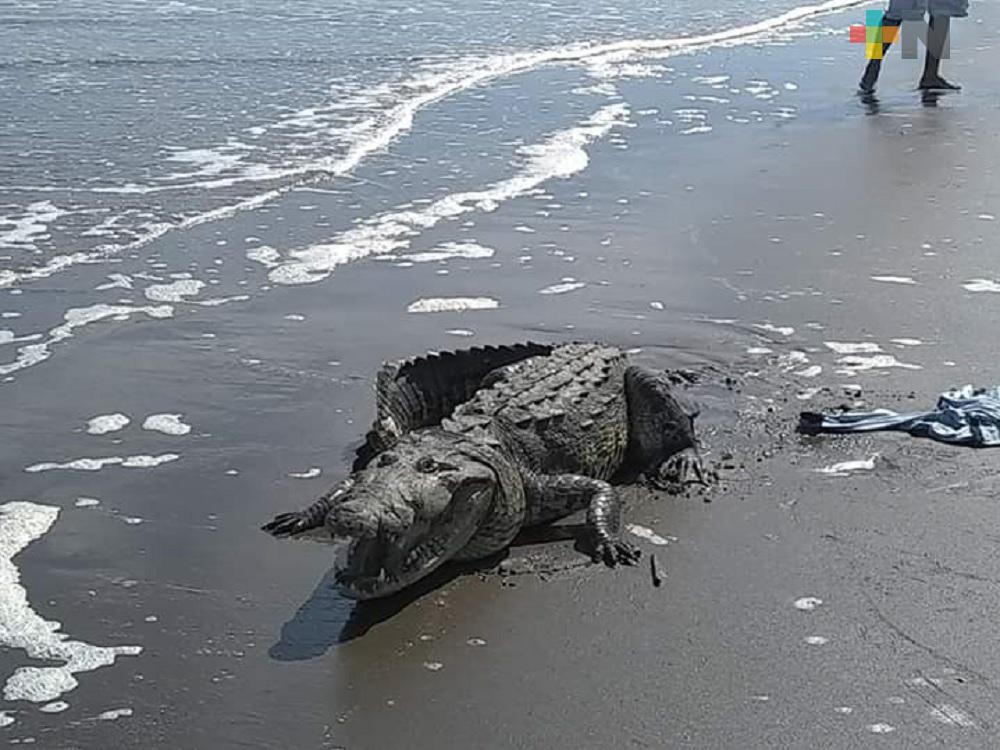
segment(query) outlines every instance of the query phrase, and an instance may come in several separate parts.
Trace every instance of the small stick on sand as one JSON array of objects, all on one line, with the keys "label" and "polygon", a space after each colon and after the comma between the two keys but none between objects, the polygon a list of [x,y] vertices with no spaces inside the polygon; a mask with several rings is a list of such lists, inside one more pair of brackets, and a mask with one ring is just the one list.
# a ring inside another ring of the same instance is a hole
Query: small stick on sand
[{"label": "small stick on sand", "polygon": [[665,576],[662,573],[658,567],[655,556],[655,554],[650,553],[650,570],[652,581],[654,587],[660,587]]}]

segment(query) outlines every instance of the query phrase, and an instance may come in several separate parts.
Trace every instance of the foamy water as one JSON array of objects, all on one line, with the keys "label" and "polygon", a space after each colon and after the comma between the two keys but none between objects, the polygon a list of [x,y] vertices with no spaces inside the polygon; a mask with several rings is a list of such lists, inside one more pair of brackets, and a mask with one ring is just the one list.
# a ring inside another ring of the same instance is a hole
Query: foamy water
[{"label": "foamy water", "polygon": [[385,256],[389,259],[396,259],[407,262],[416,263],[438,262],[456,259],[485,259],[492,258],[496,252],[494,248],[487,247],[475,242],[446,242],[429,251],[417,253],[411,253],[400,256]]},{"label": "foamy water", "polygon": [[377,215],[329,241],[290,251],[284,260],[269,272],[269,279],[275,283],[286,285],[315,283],[326,278],[340,265],[378,254],[383,255],[407,249],[414,237],[443,221],[476,211],[494,212],[501,203],[527,194],[552,179],[569,177],[585,169],[589,161],[585,147],[627,121],[628,107],[622,103],[603,107],[577,126],[556,132],[539,143],[519,150],[525,164],[515,176],[478,190],[451,194],[439,199],[422,209],[407,208]]},{"label": "foamy water", "polygon": [[489,297],[459,297],[455,298],[429,298],[416,300],[409,305],[407,309],[408,313],[425,313],[458,312],[495,309],[499,307],[499,301]]},{"label": "foamy water", "polygon": [[28,502],[8,502],[0,506],[0,642],[4,647],[22,651],[28,658],[60,663],[53,666],[21,666],[7,677],[3,692],[4,700],[11,701],[51,702],[77,687],[77,674],[112,665],[118,656],[138,656],[142,650],[140,646],[97,646],[72,638],[62,631],[62,624],[44,619],[36,613],[20,580],[20,573],[14,561],[15,556],[50,530],[55,522],[59,511],[54,507]]},{"label": "foamy water", "polygon": [[182,420],[183,414],[177,413],[163,413],[150,415],[145,419],[142,426],[144,430],[154,431],[173,436],[181,436],[190,433],[193,427]]},{"label": "foamy water", "polygon": [[38,242],[51,238],[48,229],[50,223],[67,213],[57,208],[49,199],[28,204],[23,210],[5,215],[0,215],[0,250],[9,249],[32,249],[36,247]]},{"label": "foamy water", "polygon": [[[594,83],[572,89],[597,101],[590,113],[559,124],[508,151],[506,175],[442,195],[440,188],[389,209],[356,215],[346,228],[331,226],[325,238],[297,244],[256,241],[234,251],[267,269],[270,283],[288,286],[324,281],[341,265],[375,256],[395,256],[400,265],[493,258],[496,250],[473,240],[455,238],[426,249],[413,247],[426,232],[461,216],[492,212],[514,199],[530,196],[550,182],[574,176],[588,167],[591,148],[631,124],[633,116],[615,81],[669,76],[666,58],[713,47],[760,43],[776,34],[809,33],[802,23],[860,3],[855,0],[831,0],[819,4],[775,9],[769,17],[747,23],[747,11],[733,7],[730,24],[707,29],[685,23],[686,6],[663,8],[627,3],[602,20],[588,21],[574,10],[553,5],[544,11],[505,3],[505,14],[530,13],[534,23],[566,31],[565,42],[553,45],[551,33],[530,41],[537,29],[525,31],[522,45],[500,50],[473,44],[466,50],[448,38],[449,55],[432,55],[416,67],[349,71],[331,84],[328,71],[292,105],[274,113],[206,114],[212,127],[188,143],[174,139],[154,154],[136,155],[143,168],[133,172],[116,163],[87,176],[32,175],[31,169],[16,170],[25,180],[18,185],[0,185],[0,196],[10,196],[12,207],[0,214],[0,238],[19,253],[0,260],[0,288],[13,289],[99,264],[130,262],[173,238],[181,239],[231,218],[267,208],[299,191],[337,183],[413,134],[422,135],[420,118],[443,102],[496,83],[552,68],[571,70]],[[20,345],[14,358],[0,359],[0,376],[10,376],[51,359],[59,343],[77,335],[84,326],[137,319],[164,320],[181,307],[213,307],[254,298],[232,289],[210,297],[204,293],[218,279],[197,272],[182,279],[118,268],[90,287],[103,295],[91,305],[65,310],[66,324],[7,337]],[[711,108],[732,100],[712,93],[696,97],[700,105],[677,110],[683,133],[693,137],[710,131]],[[758,101],[794,90],[794,85],[751,80],[743,90]],[[104,13],[118,14],[141,29],[142,8],[98,3]],[[663,28],[664,14],[675,13],[677,34],[654,36],[638,33],[647,28]],[[728,75],[695,78],[708,91],[733,88]],[[421,43],[384,27],[371,41],[384,45],[387,31],[398,44]],[[561,294],[581,288],[575,280],[541,288],[542,294]],[[233,19],[206,12],[202,23],[234,23]],[[141,287],[147,306],[132,297],[109,298]],[[232,240],[216,240],[224,264]],[[324,14],[326,7],[305,1],[297,7]],[[443,10],[433,5],[411,11],[431,15]],[[197,36],[186,44],[197,55],[202,40]],[[237,66],[235,88],[248,83]],[[400,171],[387,168],[389,182]],[[44,12],[25,5],[28,14]],[[535,228],[520,224],[526,235]],[[499,133],[493,145],[506,142]]]},{"label": "foamy water", "polygon": [[99,471],[110,466],[119,466],[127,468],[152,468],[178,460],[181,455],[173,453],[166,453],[157,455],[141,454],[127,456],[87,457],[74,459],[62,462],[41,462],[25,467],[26,473],[36,473],[56,470]]},{"label": "foamy water", "polygon": [[118,413],[99,415],[88,420],[86,430],[88,434],[97,435],[101,435],[122,430],[131,422],[130,418],[124,414]]}]

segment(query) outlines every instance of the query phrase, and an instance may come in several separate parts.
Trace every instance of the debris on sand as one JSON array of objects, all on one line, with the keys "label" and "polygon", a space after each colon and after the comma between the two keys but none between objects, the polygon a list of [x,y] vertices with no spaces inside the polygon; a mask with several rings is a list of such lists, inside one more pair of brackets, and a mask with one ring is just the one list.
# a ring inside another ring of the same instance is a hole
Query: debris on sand
[{"label": "debris on sand", "polygon": [[665,575],[658,566],[655,554],[650,554],[650,565],[651,579],[654,587],[660,587],[666,576]]},{"label": "debris on sand", "polygon": [[653,544],[659,546],[665,546],[669,544],[671,540],[657,534],[650,528],[636,524],[628,524],[626,527],[628,532]]},{"label": "debris on sand", "polygon": [[876,461],[880,454],[876,453],[867,459],[853,460],[838,463],[817,469],[814,471],[828,476],[843,477],[859,471],[869,471],[874,470]]},{"label": "debris on sand", "polygon": [[823,604],[823,600],[817,597],[811,596],[804,597],[801,597],[794,602],[794,606],[801,611],[811,611]]}]

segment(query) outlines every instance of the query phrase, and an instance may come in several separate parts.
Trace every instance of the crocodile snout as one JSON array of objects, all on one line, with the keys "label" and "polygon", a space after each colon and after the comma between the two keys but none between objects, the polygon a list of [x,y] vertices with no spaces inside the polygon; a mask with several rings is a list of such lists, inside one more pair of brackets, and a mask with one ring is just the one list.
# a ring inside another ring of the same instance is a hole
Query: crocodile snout
[{"label": "crocodile snout", "polygon": [[380,520],[378,512],[362,499],[358,498],[347,501],[333,508],[327,519],[328,526],[333,536],[356,539],[377,537],[380,527]]}]

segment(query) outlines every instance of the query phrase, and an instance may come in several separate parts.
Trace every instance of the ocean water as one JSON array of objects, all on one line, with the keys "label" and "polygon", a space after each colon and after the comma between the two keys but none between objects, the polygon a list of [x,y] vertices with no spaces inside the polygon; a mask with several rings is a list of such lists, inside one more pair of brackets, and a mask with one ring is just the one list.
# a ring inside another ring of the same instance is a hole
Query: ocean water
[{"label": "ocean water", "polygon": [[[711,33],[770,18],[793,7],[791,2],[735,2],[708,11],[699,3],[595,3],[583,14],[573,3],[483,2],[213,2],[53,2],[9,2],[0,7],[0,111],[4,112],[2,179],[4,268],[43,264],[55,255],[126,246],[212,216],[211,212],[301,183],[345,174],[407,132],[419,110],[449,96],[501,81],[552,61],[586,61],[589,48],[612,44]],[[495,143],[508,140],[501,128],[493,133]]]},{"label": "ocean water", "polygon": [[[190,275],[165,291],[146,289],[147,302],[193,301],[208,282],[228,292],[201,299],[202,305],[246,301],[247,276],[210,269],[218,278],[209,279],[157,256],[160,250],[210,241],[219,249],[199,262],[219,266],[249,259],[270,269],[270,282],[289,285],[323,280],[339,263],[406,250],[426,227],[495,207],[585,167],[587,145],[629,124],[629,106],[616,87],[616,79],[663,75],[663,59],[698,48],[749,43],[764,36],[814,32],[822,11],[853,4],[847,0],[797,8],[790,3],[735,2],[707,10],[698,2],[596,4],[582,13],[573,3],[463,2],[400,3],[238,2],[12,2],[0,8],[0,231],[0,289],[13,289],[59,277],[58,289],[76,286],[87,264],[98,294],[75,294],[34,322],[20,321],[13,343],[39,337],[0,361],[0,375],[10,375],[50,357],[52,347],[91,323],[135,315],[165,319],[172,314],[166,305],[107,305],[108,290],[138,290],[173,274]],[[288,231],[271,226],[233,237],[233,218],[274,208],[311,192],[323,200],[298,201],[303,212],[322,208],[322,217]],[[690,135],[706,131],[698,106],[678,113]]]}]

